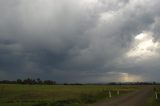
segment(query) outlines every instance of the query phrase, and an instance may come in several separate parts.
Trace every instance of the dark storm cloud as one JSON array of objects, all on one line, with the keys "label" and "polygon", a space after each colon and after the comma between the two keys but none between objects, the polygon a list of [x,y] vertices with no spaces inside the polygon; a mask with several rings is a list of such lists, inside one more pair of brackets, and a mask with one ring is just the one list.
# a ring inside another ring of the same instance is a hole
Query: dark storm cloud
[{"label": "dark storm cloud", "polygon": [[64,1],[64,0],[16,0],[12,1],[8,0],[1,0],[0,3],[0,79],[12,79],[30,77],[39,77],[45,79],[54,79],[60,82],[70,81],[71,82],[103,82],[120,80],[118,81],[126,81],[125,77],[129,76],[132,78],[127,81],[146,80],[159,80],[157,75],[159,67],[157,56],[146,60],[137,61],[137,57],[133,58],[127,57],[126,55],[132,48],[135,41],[135,36],[146,31],[152,32],[155,41],[159,41],[159,29],[160,24],[158,0],[153,1],[149,0],[114,0],[110,1],[106,0],[83,0],[79,1],[71,0]]}]

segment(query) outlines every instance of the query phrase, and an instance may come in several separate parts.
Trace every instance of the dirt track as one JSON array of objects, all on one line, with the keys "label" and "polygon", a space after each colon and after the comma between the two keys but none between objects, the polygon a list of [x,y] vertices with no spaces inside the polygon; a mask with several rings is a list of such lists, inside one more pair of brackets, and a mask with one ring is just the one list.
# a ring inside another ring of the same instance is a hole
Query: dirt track
[{"label": "dirt track", "polygon": [[145,88],[131,93],[125,96],[116,98],[108,102],[98,103],[97,103],[94,105],[92,106],[145,106],[145,104],[147,100],[151,94],[152,90],[153,87],[146,86]]}]

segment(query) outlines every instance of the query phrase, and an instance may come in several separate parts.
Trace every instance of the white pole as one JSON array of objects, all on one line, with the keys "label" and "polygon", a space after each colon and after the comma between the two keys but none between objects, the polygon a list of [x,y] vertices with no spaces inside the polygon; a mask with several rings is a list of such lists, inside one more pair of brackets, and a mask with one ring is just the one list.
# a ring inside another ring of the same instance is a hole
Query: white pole
[{"label": "white pole", "polygon": [[113,97],[112,96],[110,90],[109,93],[109,98]]},{"label": "white pole", "polygon": [[119,95],[119,90],[117,90],[117,95]]},{"label": "white pole", "polygon": [[158,99],[158,96],[156,91],[155,94],[155,98]]}]

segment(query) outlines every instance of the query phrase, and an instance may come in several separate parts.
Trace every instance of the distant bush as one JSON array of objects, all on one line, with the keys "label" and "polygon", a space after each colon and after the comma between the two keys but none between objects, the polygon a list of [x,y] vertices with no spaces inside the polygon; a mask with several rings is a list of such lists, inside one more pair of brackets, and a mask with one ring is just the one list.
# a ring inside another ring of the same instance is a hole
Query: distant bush
[{"label": "distant bush", "polygon": [[39,78],[35,79],[28,78],[23,80],[22,79],[18,79],[15,81],[4,80],[0,81],[0,84],[28,84],[32,85],[37,84],[42,84],[51,85],[55,85],[56,83],[56,81],[48,80],[43,81]]}]

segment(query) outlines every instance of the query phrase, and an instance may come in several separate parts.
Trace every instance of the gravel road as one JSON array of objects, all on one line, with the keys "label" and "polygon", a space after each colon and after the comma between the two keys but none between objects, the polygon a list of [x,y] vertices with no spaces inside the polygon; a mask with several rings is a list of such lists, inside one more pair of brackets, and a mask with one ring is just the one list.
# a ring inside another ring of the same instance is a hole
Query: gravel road
[{"label": "gravel road", "polygon": [[112,100],[107,102],[97,103],[92,106],[145,106],[147,100],[151,94],[152,92],[153,87],[147,86],[145,87],[144,88],[137,91],[136,91],[124,96],[116,98]]}]

